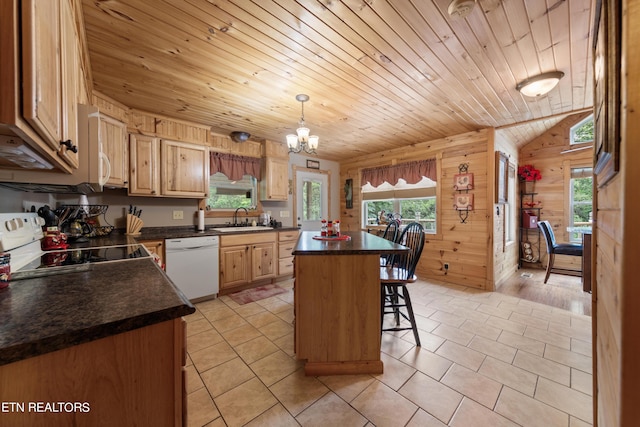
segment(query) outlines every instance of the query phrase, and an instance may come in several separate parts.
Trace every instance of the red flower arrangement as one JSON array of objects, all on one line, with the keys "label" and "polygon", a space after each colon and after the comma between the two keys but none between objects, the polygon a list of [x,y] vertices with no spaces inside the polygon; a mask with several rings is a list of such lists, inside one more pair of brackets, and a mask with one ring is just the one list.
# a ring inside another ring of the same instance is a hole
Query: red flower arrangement
[{"label": "red flower arrangement", "polygon": [[542,178],[540,170],[536,169],[531,165],[526,165],[518,167],[518,175],[522,181],[537,181]]}]

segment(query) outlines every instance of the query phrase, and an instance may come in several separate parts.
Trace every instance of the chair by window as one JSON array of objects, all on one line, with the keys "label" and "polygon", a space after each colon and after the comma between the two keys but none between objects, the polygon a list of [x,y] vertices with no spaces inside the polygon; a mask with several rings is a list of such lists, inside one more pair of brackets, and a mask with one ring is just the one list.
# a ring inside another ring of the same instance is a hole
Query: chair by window
[{"label": "chair by window", "polygon": [[548,259],[547,263],[546,274],[544,282],[546,284],[551,273],[563,274],[567,275],[582,276],[582,270],[572,270],[564,268],[560,268],[554,267],[555,255],[582,256],[583,254],[583,247],[581,244],[567,243],[557,243],[555,237],[552,227],[548,221],[539,221],[538,225],[544,236],[547,248]]},{"label": "chair by window", "polygon": [[[409,251],[395,256],[391,262],[380,268],[381,274],[381,327],[382,331],[392,331],[413,330],[416,346],[421,346],[415,317],[409,293],[406,285],[416,281],[415,270],[424,246],[425,239],[424,228],[417,221],[407,225],[400,235],[397,242],[408,247]],[[384,328],[384,317],[389,314],[394,314],[394,326]],[[401,317],[409,321],[410,326],[401,326],[400,319]]]},{"label": "chair by window", "polygon": [[[396,242],[399,237],[400,233],[400,225],[401,225],[399,220],[393,219],[388,224],[383,233],[381,237],[392,242]],[[381,266],[385,265],[389,262],[392,262],[393,254],[381,254],[380,264]]]}]

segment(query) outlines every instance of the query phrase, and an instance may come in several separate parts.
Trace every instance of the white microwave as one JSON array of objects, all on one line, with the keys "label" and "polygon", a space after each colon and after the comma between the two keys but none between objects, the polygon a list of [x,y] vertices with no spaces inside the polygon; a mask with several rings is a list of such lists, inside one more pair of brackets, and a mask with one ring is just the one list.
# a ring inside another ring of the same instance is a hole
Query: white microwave
[{"label": "white microwave", "polygon": [[101,192],[110,175],[110,165],[109,160],[103,152],[102,147],[99,112],[97,107],[79,104],[78,109],[78,139],[81,143],[78,151],[79,167],[71,174],[59,172],[49,172],[41,170],[47,168],[46,162],[23,142],[16,138],[1,137],[0,144],[11,144],[14,151],[20,151],[18,155],[24,158],[26,165],[30,162],[40,164],[41,169],[0,169],[0,185],[17,190],[50,193],[65,193],[86,194],[96,192]]}]

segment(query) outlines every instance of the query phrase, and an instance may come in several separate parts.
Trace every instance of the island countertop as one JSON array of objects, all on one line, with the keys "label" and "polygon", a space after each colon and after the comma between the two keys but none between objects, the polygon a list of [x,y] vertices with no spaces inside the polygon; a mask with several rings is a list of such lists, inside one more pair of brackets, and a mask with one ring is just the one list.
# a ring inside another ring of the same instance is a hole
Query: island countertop
[{"label": "island countertop", "polygon": [[293,251],[293,255],[317,255],[324,254],[337,255],[341,254],[345,255],[399,253],[406,251],[406,247],[387,240],[363,231],[348,231],[342,234],[352,237],[350,240],[341,240],[329,241],[312,239],[315,236],[319,236],[319,232],[315,231],[304,231],[301,234]]},{"label": "island countertop", "polygon": [[89,269],[85,271],[12,281],[10,286],[0,291],[0,365],[6,364],[161,322],[174,319],[195,312],[194,307],[150,258],[91,264]]}]

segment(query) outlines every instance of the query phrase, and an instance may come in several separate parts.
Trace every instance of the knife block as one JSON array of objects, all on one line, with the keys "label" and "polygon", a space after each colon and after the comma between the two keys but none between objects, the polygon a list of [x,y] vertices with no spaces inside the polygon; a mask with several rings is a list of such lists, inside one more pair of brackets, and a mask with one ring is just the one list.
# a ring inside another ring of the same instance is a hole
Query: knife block
[{"label": "knife block", "polygon": [[131,214],[127,214],[126,235],[134,236],[138,236],[142,233],[140,231],[143,226],[143,222],[140,218],[135,215]]}]

